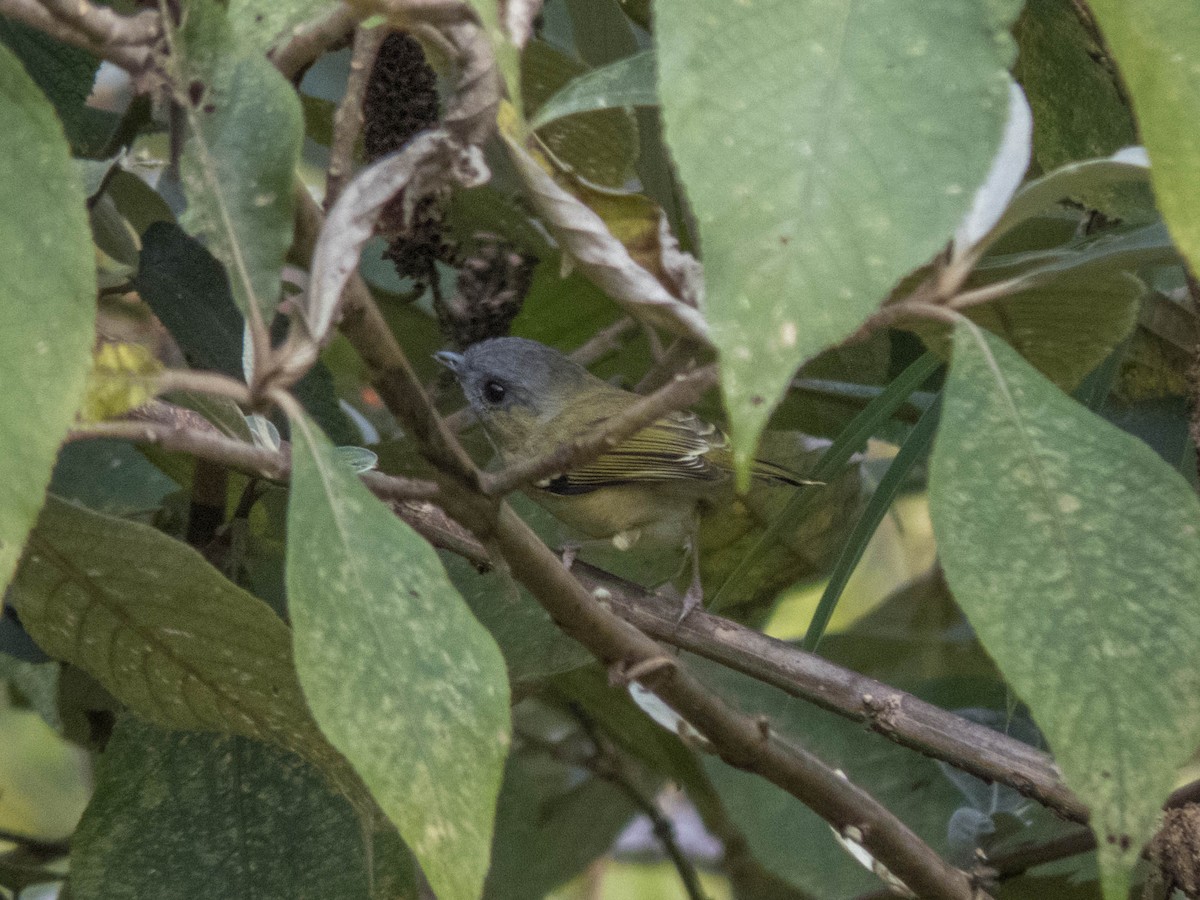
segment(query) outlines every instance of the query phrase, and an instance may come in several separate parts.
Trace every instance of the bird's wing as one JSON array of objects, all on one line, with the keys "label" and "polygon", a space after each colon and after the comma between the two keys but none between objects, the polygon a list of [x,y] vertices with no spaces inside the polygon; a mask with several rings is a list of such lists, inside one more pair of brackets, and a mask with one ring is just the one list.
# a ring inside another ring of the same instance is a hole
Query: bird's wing
[{"label": "bird's wing", "polygon": [[654,422],[591,462],[538,483],[538,488],[562,495],[587,493],[601,488],[634,483],[673,481],[716,481],[727,477],[730,470],[724,459],[711,459],[710,454],[726,450],[727,440],[720,430],[691,413],[680,412],[668,415]]}]

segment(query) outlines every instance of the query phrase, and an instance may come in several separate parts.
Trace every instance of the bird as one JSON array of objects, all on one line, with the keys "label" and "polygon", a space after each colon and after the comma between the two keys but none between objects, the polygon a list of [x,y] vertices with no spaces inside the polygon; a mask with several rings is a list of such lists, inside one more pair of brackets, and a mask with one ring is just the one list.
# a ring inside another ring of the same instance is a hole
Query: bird
[{"label": "bird", "polygon": [[[592,460],[567,471],[546,476],[524,489],[531,498],[569,528],[592,539],[609,541],[621,551],[639,544],[687,550],[692,562],[692,580],[684,596],[680,622],[703,601],[697,542],[700,515],[734,502],[734,460],[727,437],[717,426],[688,411],[680,411],[664,415]],[[638,395],[611,385],[552,347],[521,337],[495,337],[469,346],[463,352],[441,351],[433,356],[452,372],[503,464],[512,464],[537,457],[591,432],[641,399]],[[751,467],[753,480],[796,488],[817,483],[766,460],[756,459]],[[564,563],[574,557],[570,546]]]}]

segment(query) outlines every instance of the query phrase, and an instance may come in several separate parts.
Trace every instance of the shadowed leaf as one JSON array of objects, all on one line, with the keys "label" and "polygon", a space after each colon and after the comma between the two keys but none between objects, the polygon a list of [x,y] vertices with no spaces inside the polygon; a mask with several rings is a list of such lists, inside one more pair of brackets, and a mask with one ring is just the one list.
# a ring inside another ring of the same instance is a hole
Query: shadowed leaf
[{"label": "shadowed leaf", "polygon": [[0,227],[0,381],[4,385],[0,404],[0,530],[0,585],[7,584],[41,506],[59,445],[75,415],[91,363],[96,286],[92,246],[82,182],[52,107],[8,48],[0,47],[0,155],[5,161],[0,170],[0,208],[9,211]]}]

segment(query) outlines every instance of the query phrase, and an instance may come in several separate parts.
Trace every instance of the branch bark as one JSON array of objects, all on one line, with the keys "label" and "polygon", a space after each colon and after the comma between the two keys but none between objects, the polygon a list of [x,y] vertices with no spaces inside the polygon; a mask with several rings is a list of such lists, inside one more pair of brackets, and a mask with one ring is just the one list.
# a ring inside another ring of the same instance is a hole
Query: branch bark
[{"label": "branch bark", "polygon": [[86,50],[121,67],[135,76],[143,74],[152,66],[155,49],[163,35],[161,20],[156,12],[147,10],[132,16],[124,16],[84,0],[0,0],[0,14],[40,30],[60,41]]},{"label": "branch bark", "polygon": [[301,74],[321,55],[347,38],[358,22],[358,15],[346,5],[339,5],[331,11],[297,28],[287,42],[273,49],[268,56],[277,69],[291,81]]},{"label": "branch bark", "polygon": [[542,478],[566,471],[591,461],[667,413],[686,408],[699,400],[705,392],[717,384],[717,370],[714,364],[677,375],[659,390],[633,403],[620,414],[608,419],[585,435],[554,448],[544,455],[510,465],[498,473],[484,475],[483,490],[489,496],[500,497],[520,487]]},{"label": "branch bark", "polygon": [[[69,442],[93,439],[112,439],[162,447],[167,450],[185,453],[257,477],[279,482],[289,480],[291,470],[290,446],[285,443],[280,451],[273,451],[224,436],[200,416],[160,402],[134,411],[137,418],[101,422],[72,429],[65,438]],[[387,475],[377,472],[366,472],[361,478],[370,490],[385,501],[425,501],[437,496],[437,486],[430,482]],[[448,542],[453,539],[447,534],[444,538]]]}]

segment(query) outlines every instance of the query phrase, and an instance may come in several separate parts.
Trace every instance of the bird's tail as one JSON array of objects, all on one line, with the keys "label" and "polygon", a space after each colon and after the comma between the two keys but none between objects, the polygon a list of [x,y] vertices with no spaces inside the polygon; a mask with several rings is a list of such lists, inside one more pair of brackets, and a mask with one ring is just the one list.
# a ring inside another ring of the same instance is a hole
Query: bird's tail
[{"label": "bird's tail", "polygon": [[788,469],[762,459],[756,459],[753,464],[752,471],[753,477],[772,483],[790,485],[796,487],[818,485],[824,484],[824,482],[805,479]]}]

